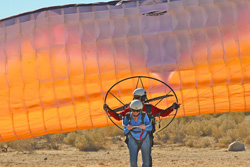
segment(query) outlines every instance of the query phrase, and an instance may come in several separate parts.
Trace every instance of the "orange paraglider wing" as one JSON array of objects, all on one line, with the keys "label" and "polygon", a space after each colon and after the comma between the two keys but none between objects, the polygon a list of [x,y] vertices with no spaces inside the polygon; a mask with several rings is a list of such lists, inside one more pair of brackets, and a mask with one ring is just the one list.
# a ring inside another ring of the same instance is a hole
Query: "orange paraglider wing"
[{"label": "orange paraglider wing", "polygon": [[[205,1],[201,0],[165,2],[148,0],[144,2],[134,1],[125,1],[120,5],[116,5],[117,1],[97,4],[85,4],[60,6],[41,9],[0,20],[0,142],[36,137],[50,133],[60,133],[83,129],[89,129],[113,125],[106,115],[102,108],[105,95],[109,88],[118,81],[131,76],[148,76],[157,78],[169,84],[175,92],[181,104],[177,116],[183,116],[214,113],[250,111],[250,84],[250,56],[249,39],[250,41],[249,6],[249,1]],[[117,88],[117,95],[127,103],[131,101],[133,87],[137,84],[129,81],[125,86]],[[151,98],[162,95],[164,88],[153,82],[146,83]],[[114,99],[110,102],[116,107],[120,107],[119,103]],[[162,105],[167,106],[172,104],[166,100]]]}]

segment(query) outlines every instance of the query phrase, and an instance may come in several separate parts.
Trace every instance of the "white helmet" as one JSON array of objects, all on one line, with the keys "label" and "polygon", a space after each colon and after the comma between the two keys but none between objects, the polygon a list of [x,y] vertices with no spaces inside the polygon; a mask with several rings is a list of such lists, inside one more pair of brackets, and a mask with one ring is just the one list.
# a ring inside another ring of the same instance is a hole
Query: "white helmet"
[{"label": "white helmet", "polygon": [[134,110],[138,110],[136,111],[140,110],[140,112],[143,108],[143,105],[141,101],[139,100],[133,100],[130,104],[130,106],[129,104],[130,109]]},{"label": "white helmet", "polygon": [[134,90],[133,95],[136,95],[141,96],[146,95],[146,90],[142,88],[138,88]]},{"label": "white helmet", "polygon": [[133,93],[135,99],[135,96],[140,96],[141,97],[141,101],[144,102],[146,100],[147,96],[146,97],[147,93],[146,90],[142,88],[139,88],[135,89]]}]

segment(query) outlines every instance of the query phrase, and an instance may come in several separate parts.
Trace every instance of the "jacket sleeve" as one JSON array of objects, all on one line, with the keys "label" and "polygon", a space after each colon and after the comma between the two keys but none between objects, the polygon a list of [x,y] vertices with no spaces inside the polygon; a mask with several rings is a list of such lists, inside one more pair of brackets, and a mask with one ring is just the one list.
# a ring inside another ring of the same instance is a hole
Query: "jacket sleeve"
[{"label": "jacket sleeve", "polygon": [[108,111],[109,115],[113,117],[114,118],[119,121],[120,119],[121,121],[121,117],[119,116],[120,115],[112,111]]},{"label": "jacket sleeve", "polygon": [[128,126],[128,122],[129,123],[126,117],[125,117],[123,121],[124,131],[124,133],[125,135],[129,133],[129,131],[126,126]]},{"label": "jacket sleeve", "polygon": [[160,116],[165,117],[169,115],[170,113],[174,111],[170,106],[167,110],[166,108],[166,111],[161,114],[160,115]]},{"label": "jacket sleeve", "polygon": [[112,111],[108,111],[108,112],[110,115],[111,116],[117,120],[119,121],[123,119],[122,118],[121,116],[125,117],[126,113],[129,112],[129,107],[128,107],[120,113],[118,114]]},{"label": "jacket sleeve", "polygon": [[163,111],[164,111],[164,112],[160,114],[160,116],[165,117],[169,115],[173,110],[171,107],[167,108],[165,112],[164,110],[158,108],[153,105],[151,105],[152,109],[152,115],[154,115],[154,116],[158,114]]},{"label": "jacket sleeve", "polygon": [[126,113],[130,112],[129,111],[129,106],[119,114],[122,115],[124,118],[126,114]]},{"label": "jacket sleeve", "polygon": [[117,113],[110,110],[109,112],[108,110],[109,115],[114,118],[118,121],[122,120],[122,117],[121,116],[125,117],[126,113],[129,112],[129,107],[128,107],[120,113],[118,115]]}]

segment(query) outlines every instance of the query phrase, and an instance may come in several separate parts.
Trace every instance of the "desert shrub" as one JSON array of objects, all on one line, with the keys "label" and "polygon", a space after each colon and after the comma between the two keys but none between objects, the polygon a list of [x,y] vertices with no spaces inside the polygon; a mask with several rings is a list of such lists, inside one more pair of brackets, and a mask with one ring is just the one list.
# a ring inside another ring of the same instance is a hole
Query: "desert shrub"
[{"label": "desert shrub", "polygon": [[237,128],[238,134],[240,138],[244,138],[248,136],[250,133],[250,127],[249,129],[250,125],[250,122],[244,122],[240,124],[239,124]]},{"label": "desert shrub", "polygon": [[220,116],[224,114],[222,113],[212,113],[214,114],[210,114],[214,117],[212,118],[217,118],[222,117]]},{"label": "desert shrub", "polygon": [[179,143],[183,144],[184,142],[185,137],[185,133],[182,131],[178,131],[177,133],[171,134],[170,135],[170,140],[174,143]]},{"label": "desert shrub", "polygon": [[85,130],[73,132],[68,133],[64,139],[64,143],[71,145],[77,148],[81,151],[97,151],[104,148],[105,142],[106,140],[104,139],[105,135],[105,131],[102,129],[92,129],[90,130]]},{"label": "desert shrub", "polygon": [[188,116],[184,117],[176,118],[176,121],[177,119],[179,123],[180,122],[182,124],[189,123],[196,119],[196,117],[194,116]]},{"label": "desert shrub", "polygon": [[105,138],[105,133],[101,130],[99,129],[94,130],[96,131],[90,130],[88,130],[82,131],[81,135],[78,135],[76,138],[75,143],[75,147],[79,149],[81,151],[97,151],[103,148],[104,148],[105,143],[104,136]]},{"label": "desert shrub", "polygon": [[5,144],[5,148],[7,148],[7,150],[5,150],[7,153],[8,149],[9,148],[10,148],[20,152],[27,151],[32,152],[37,149],[38,149],[38,140],[36,139],[21,139],[23,140],[19,140],[7,142]]},{"label": "desert shrub", "polygon": [[194,144],[195,140],[193,139],[187,139],[186,143],[185,141],[185,146],[190,147],[194,147]]},{"label": "desert shrub", "polygon": [[57,150],[59,149],[61,143],[63,143],[64,138],[66,134],[51,134],[43,136],[43,138],[45,141],[45,143],[43,147],[48,149],[52,149]]},{"label": "desert shrub", "polygon": [[205,148],[211,146],[212,143],[211,142],[209,138],[203,137],[201,138],[195,142],[195,147],[198,148]]},{"label": "desert shrub", "polygon": [[227,130],[226,136],[232,140],[233,141],[235,141],[239,138],[237,129],[231,129]]},{"label": "desert shrub", "polygon": [[120,136],[124,136],[124,132],[120,129],[119,129],[115,126],[107,126],[109,127],[101,128],[101,130],[103,130],[106,136],[113,137]]},{"label": "desert shrub", "polygon": [[218,142],[219,142],[219,139],[224,138],[228,135],[232,135],[229,137],[233,139],[235,138],[235,139],[237,138],[236,134],[232,134],[231,131],[237,127],[237,125],[234,120],[231,120],[227,118],[229,117],[225,114],[226,115],[221,115],[221,116],[216,118],[212,123],[213,124],[217,126],[213,126],[211,136],[215,138],[214,139]]},{"label": "desert shrub", "polygon": [[156,141],[167,143],[180,143],[189,147],[211,147],[217,146],[222,147],[226,147],[232,142],[238,140],[244,140],[246,144],[250,140],[246,137],[250,134],[250,120],[249,122],[250,117],[245,113],[221,113],[217,114],[203,115],[195,116],[191,116],[176,118],[167,129],[155,135]]},{"label": "desert shrub", "polygon": [[218,144],[216,144],[220,147],[228,147],[229,144],[233,142],[233,141],[230,137],[226,136],[224,137],[223,137],[218,140]]},{"label": "desert shrub", "polygon": [[67,133],[66,137],[63,139],[64,143],[74,146],[75,145],[76,135],[77,137],[77,132],[71,132]]},{"label": "desert shrub", "polygon": [[236,128],[237,125],[236,124],[234,120],[225,119],[219,127],[219,128],[221,132],[225,132],[229,129],[233,129]]},{"label": "desert shrub", "polygon": [[0,152],[8,152],[9,147],[9,143],[8,145],[9,142],[3,142],[5,143],[0,143]]},{"label": "desert shrub", "polygon": [[243,139],[243,140],[245,144],[250,145],[250,136],[248,136]]},{"label": "desert shrub", "polygon": [[212,133],[212,129],[213,127],[211,123],[207,120],[201,121],[195,121],[197,120],[193,121],[189,124],[188,124],[186,128],[186,132],[188,135],[199,136],[210,136]]},{"label": "desert shrub", "polygon": [[52,140],[58,142],[59,143],[63,143],[63,141],[66,135],[65,133],[60,133],[56,134],[52,134],[51,137]]},{"label": "desert shrub", "polygon": [[[227,147],[232,142],[238,140],[250,145],[250,112],[243,113],[227,113],[193,116],[189,116],[177,118],[164,130],[159,133],[155,134],[155,143],[159,144],[168,143],[177,143],[181,145],[185,145],[188,147],[195,147],[195,148],[216,146],[221,147]],[[9,151],[10,149],[14,149],[18,151],[30,151],[43,148],[50,149],[60,149],[61,144],[65,143],[77,148],[82,151],[96,151],[103,149],[111,143],[120,142],[124,137],[123,131],[114,126],[71,132],[64,134],[52,134],[32,139],[28,139],[8,142],[0,143],[0,151],[5,152]],[[162,127],[168,123],[170,119],[164,119],[160,122]]]},{"label": "desert shrub", "polygon": [[212,134],[211,135],[215,140],[217,143],[219,139],[223,136],[223,132],[221,132],[221,131],[218,127],[214,126],[212,130]]},{"label": "desert shrub", "polygon": [[[175,143],[184,144],[185,134],[186,136],[185,127],[186,121],[182,121],[184,120],[179,118],[175,120],[174,120],[168,128],[163,131],[160,132],[157,137],[160,140],[164,142],[171,143]],[[163,122],[164,124],[164,119]],[[162,126],[164,126],[163,124]]]},{"label": "desert shrub", "polygon": [[233,112],[228,114],[228,118],[229,120],[233,120],[236,124],[238,124],[242,122],[243,122],[243,121],[245,118],[245,113],[243,112],[237,113],[239,112],[235,113]]},{"label": "desert shrub", "polygon": [[212,146],[212,142],[210,138],[204,137],[203,139],[202,137],[200,141],[199,139],[198,146],[200,148],[204,148]]},{"label": "desert shrub", "polygon": [[75,143],[75,147],[77,148],[81,151],[97,151],[103,148],[102,144],[98,142],[97,142],[89,137],[90,136],[84,135],[80,136],[77,136]]},{"label": "desert shrub", "polygon": [[185,146],[189,147],[200,148],[204,148],[212,146],[212,141],[210,140],[213,140],[208,137],[195,137],[191,136],[187,138],[185,142]]},{"label": "desert shrub", "polygon": [[154,138],[155,136],[155,140],[153,140],[159,144],[163,143],[161,142],[166,143],[170,138],[169,133],[162,133],[164,132],[155,134]]}]

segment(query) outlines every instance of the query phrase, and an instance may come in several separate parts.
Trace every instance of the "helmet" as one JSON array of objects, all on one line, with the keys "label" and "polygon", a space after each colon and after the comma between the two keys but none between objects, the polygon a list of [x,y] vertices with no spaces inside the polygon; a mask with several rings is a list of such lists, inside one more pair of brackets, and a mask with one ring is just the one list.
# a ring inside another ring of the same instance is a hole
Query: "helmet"
[{"label": "helmet", "polygon": [[141,88],[136,88],[138,89],[135,89],[133,93],[134,97],[136,96],[140,96],[141,97],[141,101],[144,102],[146,100],[147,96],[146,95],[147,93],[145,89]]},{"label": "helmet", "polygon": [[130,104],[129,106],[131,110],[142,111],[143,107],[143,105],[141,101],[139,100],[133,100]]},{"label": "helmet", "polygon": [[138,88],[134,90],[133,95],[136,95],[141,96],[146,95],[146,90],[142,88]]}]

